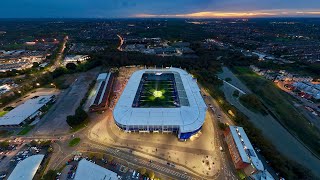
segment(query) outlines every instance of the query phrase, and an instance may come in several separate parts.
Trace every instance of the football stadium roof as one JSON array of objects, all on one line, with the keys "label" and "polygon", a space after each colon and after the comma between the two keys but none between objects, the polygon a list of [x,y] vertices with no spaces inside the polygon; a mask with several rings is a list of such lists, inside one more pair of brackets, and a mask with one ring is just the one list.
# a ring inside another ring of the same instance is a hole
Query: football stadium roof
[{"label": "football stadium roof", "polygon": [[[128,126],[133,125],[148,125],[171,126],[179,126],[180,132],[191,132],[201,128],[204,122],[207,107],[203,99],[196,81],[192,76],[182,69],[176,68],[167,68],[165,69],[146,69],[137,71],[133,73],[126,86],[120,98],[115,107],[113,113],[115,121],[119,124]],[[155,108],[141,107],[136,108],[132,106],[137,91],[142,77],[146,73],[153,73],[157,74],[166,73],[171,73],[175,74],[175,80],[180,101],[180,106],[172,108],[159,107]]]}]

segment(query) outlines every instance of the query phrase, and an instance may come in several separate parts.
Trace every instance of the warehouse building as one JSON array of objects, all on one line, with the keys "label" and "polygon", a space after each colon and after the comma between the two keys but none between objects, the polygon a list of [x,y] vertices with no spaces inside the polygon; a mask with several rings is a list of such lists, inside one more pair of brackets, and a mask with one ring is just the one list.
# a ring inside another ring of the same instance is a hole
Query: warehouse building
[{"label": "warehouse building", "polygon": [[38,155],[34,155],[27,158],[18,163],[8,178],[8,180],[32,180],[39,168],[44,158],[44,155],[40,154]]},{"label": "warehouse building", "polygon": [[55,95],[45,95],[43,96],[36,96],[28,100],[22,104],[18,106],[0,118],[0,126],[20,126],[27,123],[31,122],[42,114],[42,108],[43,108],[50,103],[53,103],[55,100]]},{"label": "warehouse building", "polygon": [[118,177],[116,173],[86,160],[84,159],[82,159],[79,163],[77,168],[74,180],[118,180]]}]

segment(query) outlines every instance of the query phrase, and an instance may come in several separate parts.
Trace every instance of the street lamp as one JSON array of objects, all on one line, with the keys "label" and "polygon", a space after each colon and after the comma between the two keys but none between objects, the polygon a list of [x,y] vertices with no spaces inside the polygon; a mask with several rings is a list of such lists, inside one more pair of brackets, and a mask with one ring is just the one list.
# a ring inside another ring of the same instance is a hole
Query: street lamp
[{"label": "street lamp", "polygon": [[50,85],[55,87],[53,88],[57,88],[55,84],[51,83]]},{"label": "street lamp", "polygon": [[40,83],[36,83],[36,86],[40,86]]}]

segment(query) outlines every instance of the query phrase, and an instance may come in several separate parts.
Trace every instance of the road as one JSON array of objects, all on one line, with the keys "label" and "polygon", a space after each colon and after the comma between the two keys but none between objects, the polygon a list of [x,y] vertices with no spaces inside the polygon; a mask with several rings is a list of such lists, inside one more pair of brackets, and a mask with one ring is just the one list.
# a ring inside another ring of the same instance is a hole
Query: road
[{"label": "road", "polygon": [[52,72],[57,68],[61,66],[63,58],[64,53],[66,46],[66,44],[68,40],[68,36],[65,36],[62,43],[62,48],[60,49],[56,58],[53,65],[47,70],[51,72]]},{"label": "road", "polygon": [[119,46],[118,45],[117,50],[122,51],[123,51],[122,46],[124,43],[124,38],[119,35],[117,35],[120,41]]},{"label": "road", "polygon": [[218,127],[218,123],[219,121],[223,123],[225,123],[229,125],[234,125],[233,121],[228,117],[220,107],[215,99],[211,97],[209,93],[207,92],[205,88],[201,87],[201,91],[203,95],[205,95],[204,99],[207,105],[211,104],[214,108],[214,113],[209,107],[208,111],[210,112],[210,116],[212,116],[214,126],[215,130],[214,129],[216,140],[215,144],[220,147],[223,147],[223,151],[219,151],[219,156],[218,156],[222,165],[222,167],[219,175],[217,179],[224,179],[228,180],[232,179],[233,180],[238,179],[236,175],[235,169],[230,156],[228,152],[228,148],[226,143],[224,141],[224,136],[223,134]]}]

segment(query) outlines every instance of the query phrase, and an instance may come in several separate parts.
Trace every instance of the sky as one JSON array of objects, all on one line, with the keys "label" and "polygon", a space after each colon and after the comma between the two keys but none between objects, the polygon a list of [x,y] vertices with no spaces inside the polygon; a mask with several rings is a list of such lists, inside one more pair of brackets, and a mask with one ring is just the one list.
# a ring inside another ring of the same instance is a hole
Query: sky
[{"label": "sky", "polygon": [[1,0],[0,7],[0,18],[116,18],[139,17],[193,17],[195,18],[238,17],[320,17],[320,0]]}]

